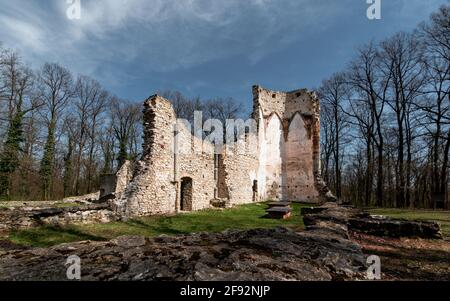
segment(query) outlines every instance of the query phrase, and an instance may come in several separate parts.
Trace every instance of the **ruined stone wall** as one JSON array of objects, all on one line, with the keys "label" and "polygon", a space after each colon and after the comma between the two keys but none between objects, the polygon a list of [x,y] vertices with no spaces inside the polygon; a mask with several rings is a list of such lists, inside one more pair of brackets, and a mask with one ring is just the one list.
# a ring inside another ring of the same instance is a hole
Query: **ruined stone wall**
[{"label": "ruined stone wall", "polygon": [[132,178],[133,175],[132,162],[128,160],[126,160],[124,164],[120,167],[115,176],[116,178],[115,195],[120,197],[121,194],[125,191],[127,186],[130,182]]},{"label": "ruined stone wall", "polygon": [[[214,173],[214,147],[209,143],[192,135],[190,128],[185,127],[183,123],[177,122],[173,107],[169,101],[159,96],[154,96],[145,102],[144,117],[144,125],[145,131],[143,155],[136,168],[134,177],[127,187],[123,196],[120,200],[115,202],[118,209],[131,216],[142,215],[150,215],[171,214],[181,211],[198,210],[210,208],[210,200],[214,199],[217,180]],[[187,190],[182,190],[183,179],[192,181],[192,186]],[[182,208],[183,197],[193,201],[190,205]],[[189,196],[183,194],[189,192]]]},{"label": "ruined stone wall", "polygon": [[265,134],[262,143],[265,144],[265,165],[262,171],[265,178],[265,189],[266,193],[265,198],[270,199],[284,199],[287,197],[283,193],[282,187],[285,185],[285,173],[283,169],[283,155],[285,148],[285,141],[283,133],[282,123],[278,115],[274,114],[264,121]]},{"label": "ruined stone wall", "polygon": [[310,202],[315,202],[319,194],[315,186],[315,180],[313,166],[313,158],[312,154],[313,144],[311,133],[306,129],[305,122],[305,117],[301,116],[300,114],[296,113],[289,126],[288,138],[286,142],[285,159],[284,163],[286,171],[286,191],[287,199],[295,201]]},{"label": "ruined stone wall", "polygon": [[215,196],[216,181],[214,171],[214,149],[212,144],[207,141],[203,141],[202,137],[193,136],[191,130],[178,121],[177,125],[176,154],[176,176],[175,176],[178,186],[177,211],[181,211],[181,204],[182,196],[181,185],[183,178],[190,178],[192,181],[192,206],[191,210],[202,210],[210,207],[210,202]]},{"label": "ruined stone wall", "polygon": [[[192,157],[182,156],[177,161],[179,173],[178,180],[180,184],[183,178],[192,178],[192,210],[198,210],[205,209],[210,207],[210,202],[214,197],[214,191],[216,186],[216,182],[214,178],[214,156],[210,154],[200,154]],[[179,193],[179,203],[181,199],[181,190]],[[178,204],[178,210],[180,210],[180,204]]]},{"label": "ruined stone wall", "polygon": [[[247,143],[254,137],[258,146],[251,152],[241,152],[237,144],[225,146],[221,155],[216,157],[213,143],[203,140],[202,134],[193,134],[189,124],[178,121],[170,101],[154,95],[144,103],[144,140],[143,157],[136,167],[133,178],[120,200],[114,202],[117,210],[129,215],[148,215],[169,214],[189,210],[199,210],[211,207],[211,201],[217,198],[227,200],[229,205],[235,205],[270,199],[316,202],[323,187],[319,174],[320,137],[319,102],[315,94],[302,89],[287,93],[272,91],[256,86],[252,89],[254,93],[254,109],[253,116],[257,121],[258,127],[257,138],[251,134],[247,135]],[[189,200],[188,207],[183,200]]]},{"label": "ruined stone wall", "polygon": [[319,175],[320,139],[320,107],[319,102],[315,94],[303,89],[286,93],[264,89],[258,86],[253,86],[254,98],[254,111],[253,116],[258,119],[260,146],[260,165],[259,178],[265,178],[261,183],[262,197],[268,199],[284,199],[296,201],[317,202],[319,195],[316,179]]},{"label": "ruined stone wall", "polygon": [[181,183],[183,178],[188,178],[192,179],[192,210],[198,210],[205,209],[210,207],[210,202],[215,196],[216,181],[214,171],[214,148],[210,143],[192,135],[190,130],[178,122],[177,129],[179,132],[177,142],[176,163],[176,180],[178,184],[178,195],[177,210],[181,210],[181,203],[182,198]]},{"label": "ruined stone wall", "polygon": [[12,209],[4,208],[0,209],[0,231],[6,231],[31,228],[44,225],[63,226],[73,224],[85,224],[106,223],[116,221],[120,218],[116,213],[111,210],[107,204],[98,204],[94,205],[89,205],[58,208],[16,208]]},{"label": "ruined stone wall", "polygon": [[259,158],[258,158],[257,154],[251,153],[240,153],[238,150],[238,144],[231,148],[227,148],[223,155],[223,166],[225,175],[226,193],[227,193],[230,205],[236,205],[249,203],[261,200],[257,194],[255,197],[253,190],[254,181],[258,181]]},{"label": "ruined stone wall", "polygon": [[105,199],[112,195],[116,197],[116,198],[120,198],[122,194],[126,189],[132,178],[133,174],[133,169],[131,161],[127,160],[119,169],[115,174],[105,174],[100,177],[100,195],[98,199],[101,201]]},{"label": "ruined stone wall", "polygon": [[253,86],[254,106],[254,113],[258,113],[260,109],[265,119],[276,113],[283,122],[290,121],[296,112],[310,116],[315,113],[319,106],[318,100],[314,93],[304,89],[297,90],[290,92],[282,92],[265,89],[259,86]]},{"label": "ruined stone wall", "polygon": [[122,211],[126,215],[138,216],[143,215],[172,214],[176,212],[177,190],[175,181],[174,162],[174,126],[176,121],[176,117],[172,106],[170,102],[158,96],[153,96],[144,102],[144,136],[143,155],[141,160],[137,164],[133,179],[126,189],[125,192],[119,201],[115,202],[118,211]]}]

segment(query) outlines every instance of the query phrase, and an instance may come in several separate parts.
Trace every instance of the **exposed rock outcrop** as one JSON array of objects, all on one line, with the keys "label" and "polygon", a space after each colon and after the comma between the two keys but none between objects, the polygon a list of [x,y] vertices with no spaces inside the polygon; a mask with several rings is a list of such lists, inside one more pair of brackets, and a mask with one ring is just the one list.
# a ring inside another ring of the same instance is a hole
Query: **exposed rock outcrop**
[{"label": "exposed rock outcrop", "polygon": [[359,246],[349,240],[312,231],[299,233],[283,228],[275,229],[259,229],[244,231],[228,231],[221,233],[203,233],[185,236],[171,237],[163,236],[154,238],[132,237],[120,237],[109,242],[84,242],[62,245],[46,249],[37,249],[8,252],[0,255],[0,280],[66,280],[66,261],[69,256],[76,255],[81,258],[82,280],[222,280],[226,281],[249,280],[347,280],[364,278],[365,259]]},{"label": "exposed rock outcrop", "polygon": [[397,237],[414,237],[430,239],[442,239],[442,235],[440,226],[437,222],[414,221],[399,219],[394,219],[382,216],[372,216],[368,213],[350,206],[341,206],[336,203],[327,203],[321,207],[311,208],[302,208],[302,214],[304,217],[304,222],[309,230],[320,228],[323,230],[338,232],[347,237],[348,231],[358,232],[376,236]]},{"label": "exposed rock outcrop", "polygon": [[[35,249],[0,251],[0,280],[66,280],[66,261],[69,256],[75,255],[80,257],[81,263],[82,280],[174,280],[178,281],[201,280],[218,280],[227,281],[250,280],[358,280],[366,278],[366,257],[363,253],[359,244],[350,239],[355,230],[364,230],[366,226],[355,226],[355,222],[361,220],[382,222],[355,208],[337,205],[336,203],[328,203],[318,208],[306,208],[302,209],[306,231],[298,232],[284,228],[248,230],[244,231],[230,230],[220,233],[203,233],[173,237],[163,236],[152,238],[129,236],[120,237],[108,242],[82,242],[61,245],[46,249]],[[410,225],[415,222],[401,221],[405,225]]]},{"label": "exposed rock outcrop", "polygon": [[432,239],[443,239],[440,226],[437,222],[412,221],[397,219],[393,219],[385,217],[361,217],[349,219],[348,226],[350,230],[376,236],[395,237],[414,237]]}]

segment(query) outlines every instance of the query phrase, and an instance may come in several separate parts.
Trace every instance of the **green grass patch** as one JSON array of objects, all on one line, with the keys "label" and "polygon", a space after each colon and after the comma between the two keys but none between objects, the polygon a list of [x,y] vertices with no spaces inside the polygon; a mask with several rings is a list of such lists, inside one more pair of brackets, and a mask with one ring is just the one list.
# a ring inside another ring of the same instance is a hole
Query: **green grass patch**
[{"label": "green grass patch", "polygon": [[311,205],[299,204],[293,204],[293,213],[291,219],[287,220],[276,220],[265,218],[265,211],[268,205],[263,204],[252,204],[244,205],[229,209],[221,210],[206,210],[178,215],[170,217],[145,217],[122,222],[116,222],[104,224],[82,225],[75,225],[64,227],[41,227],[30,229],[10,232],[8,239],[12,242],[20,245],[36,247],[46,247],[63,243],[87,240],[102,241],[109,240],[122,235],[135,235],[151,237],[163,234],[172,235],[185,234],[203,232],[219,232],[230,229],[272,228],[279,226],[289,227],[298,230],[304,229],[303,221],[300,215],[300,208]]},{"label": "green grass patch", "polygon": [[441,224],[442,232],[445,237],[450,237],[450,211],[427,210],[423,210],[417,209],[418,210],[402,209],[370,209],[369,212],[375,215],[383,215],[391,217],[396,218],[411,220],[428,221],[432,221],[437,222]]}]

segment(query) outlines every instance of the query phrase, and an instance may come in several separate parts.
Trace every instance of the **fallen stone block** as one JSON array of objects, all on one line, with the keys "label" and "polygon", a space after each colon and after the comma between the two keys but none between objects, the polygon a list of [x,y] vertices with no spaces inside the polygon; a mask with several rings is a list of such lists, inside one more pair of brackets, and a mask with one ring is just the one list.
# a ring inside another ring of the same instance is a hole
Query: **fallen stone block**
[{"label": "fallen stone block", "polygon": [[291,216],[292,209],[289,207],[274,207],[267,210],[265,211],[268,213],[268,217],[274,219],[283,219],[285,220],[290,218]]},{"label": "fallen stone block", "polygon": [[214,199],[210,201],[210,205],[214,208],[226,208],[227,204],[226,200],[216,199]]},{"label": "fallen stone block", "polygon": [[386,217],[380,217],[370,216],[365,218],[349,218],[348,225],[349,230],[363,233],[376,236],[397,237],[414,237],[430,239],[443,239],[440,226],[437,222],[414,221],[399,219],[393,219]]}]

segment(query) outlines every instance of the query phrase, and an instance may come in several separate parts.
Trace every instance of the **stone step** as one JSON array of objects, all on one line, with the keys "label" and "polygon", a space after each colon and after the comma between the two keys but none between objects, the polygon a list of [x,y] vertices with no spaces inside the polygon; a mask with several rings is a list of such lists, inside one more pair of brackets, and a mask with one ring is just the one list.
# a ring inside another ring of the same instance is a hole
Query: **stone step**
[{"label": "stone step", "polygon": [[274,207],[266,210],[267,213],[269,218],[278,219],[288,219],[291,217],[292,209],[289,207]]}]

